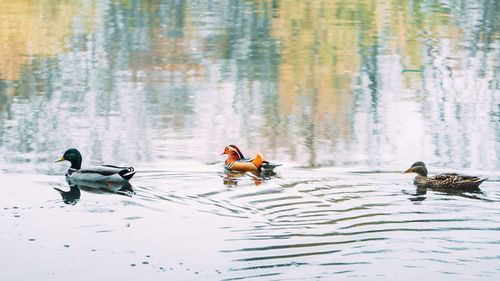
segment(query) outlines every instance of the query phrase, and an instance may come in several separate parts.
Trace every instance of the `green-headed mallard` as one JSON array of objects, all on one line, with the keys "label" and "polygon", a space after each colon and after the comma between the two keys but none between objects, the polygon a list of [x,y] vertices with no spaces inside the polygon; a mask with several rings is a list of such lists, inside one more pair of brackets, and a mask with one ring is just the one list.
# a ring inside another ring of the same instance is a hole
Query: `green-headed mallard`
[{"label": "green-headed mallard", "polygon": [[440,188],[445,188],[461,190],[477,190],[479,185],[484,181],[488,178],[481,178],[473,176],[469,176],[461,175],[454,173],[448,173],[436,175],[431,177],[427,177],[427,171],[426,167],[424,163],[420,161],[413,163],[411,168],[401,173],[416,173],[417,175],[414,181],[415,185],[423,187]]},{"label": "green-headed mallard", "polygon": [[104,165],[86,168],[81,169],[82,157],[78,149],[70,148],[64,154],[61,158],[54,162],[69,161],[71,164],[70,168],[66,171],[66,175],[68,182],[94,182],[117,183],[126,183],[132,178],[135,172],[133,167],[121,167],[110,165]]},{"label": "green-headed mallard", "polygon": [[274,164],[270,163],[264,159],[259,152],[254,159],[249,159],[245,158],[239,149],[239,148],[234,145],[229,145],[225,147],[225,148],[222,154],[227,154],[228,156],[225,162],[225,168],[234,171],[264,171],[262,170],[272,171],[276,167],[282,164]]}]

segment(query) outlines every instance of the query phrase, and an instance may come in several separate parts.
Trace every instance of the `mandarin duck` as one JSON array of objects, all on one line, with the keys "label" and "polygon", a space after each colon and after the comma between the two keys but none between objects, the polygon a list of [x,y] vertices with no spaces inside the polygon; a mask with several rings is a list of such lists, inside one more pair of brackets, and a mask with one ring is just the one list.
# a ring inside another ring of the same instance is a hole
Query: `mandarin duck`
[{"label": "mandarin duck", "polygon": [[420,161],[413,163],[410,168],[402,173],[416,173],[417,175],[414,181],[414,184],[420,187],[441,188],[459,190],[477,190],[482,182],[487,180],[487,178],[481,178],[473,176],[469,176],[461,175],[454,173],[447,173],[436,175],[431,177],[427,177],[427,171],[426,167],[424,163]]},{"label": "mandarin duck", "polygon": [[270,163],[264,159],[259,152],[253,159],[249,159],[245,158],[238,147],[234,145],[227,145],[221,155],[227,154],[228,156],[225,162],[225,168],[234,171],[272,171],[276,167],[282,164],[276,164]]},{"label": "mandarin duck", "polygon": [[112,165],[104,165],[85,168],[81,169],[82,157],[78,149],[70,148],[64,154],[61,158],[54,162],[69,161],[71,164],[70,168],[65,173],[67,181],[70,183],[89,182],[102,182],[110,184],[115,183],[119,183],[126,184],[134,176],[135,172],[133,167],[120,167]]}]

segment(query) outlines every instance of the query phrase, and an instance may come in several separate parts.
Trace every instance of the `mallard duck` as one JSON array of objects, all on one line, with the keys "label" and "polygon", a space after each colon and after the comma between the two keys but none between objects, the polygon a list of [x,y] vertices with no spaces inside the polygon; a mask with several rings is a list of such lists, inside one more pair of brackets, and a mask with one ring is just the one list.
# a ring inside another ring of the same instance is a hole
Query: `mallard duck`
[{"label": "mallard duck", "polygon": [[417,175],[414,181],[414,184],[421,187],[442,188],[454,189],[461,190],[477,190],[479,185],[484,181],[488,178],[481,178],[473,176],[467,176],[461,175],[454,173],[448,173],[436,175],[431,177],[427,177],[427,171],[426,167],[424,163],[420,161],[413,163],[410,168],[402,173],[416,173]]},{"label": "mallard duck", "polygon": [[274,164],[270,163],[264,159],[259,152],[253,159],[248,159],[244,157],[239,148],[234,145],[227,145],[221,155],[227,154],[228,156],[225,162],[225,168],[234,171],[264,171],[262,170],[272,171],[276,167],[282,164]]},{"label": "mallard duck", "polygon": [[81,169],[82,157],[80,153],[77,149],[71,148],[70,147],[61,158],[54,162],[69,161],[71,164],[70,168],[66,171],[66,177],[68,181],[72,183],[85,182],[93,182],[116,183],[126,183],[132,178],[135,172],[133,167],[120,167],[112,165],[103,165]]}]

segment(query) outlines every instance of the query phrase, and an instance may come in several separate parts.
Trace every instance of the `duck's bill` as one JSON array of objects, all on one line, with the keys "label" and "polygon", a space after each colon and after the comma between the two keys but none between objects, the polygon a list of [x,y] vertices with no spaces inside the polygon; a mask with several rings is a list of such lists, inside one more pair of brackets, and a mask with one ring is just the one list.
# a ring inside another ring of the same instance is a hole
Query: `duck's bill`
[{"label": "duck's bill", "polygon": [[411,173],[412,173],[412,169],[411,168],[403,172],[401,172],[402,174]]},{"label": "duck's bill", "polygon": [[63,157],[61,157],[61,158],[55,161],[55,162],[59,162],[67,160]]}]

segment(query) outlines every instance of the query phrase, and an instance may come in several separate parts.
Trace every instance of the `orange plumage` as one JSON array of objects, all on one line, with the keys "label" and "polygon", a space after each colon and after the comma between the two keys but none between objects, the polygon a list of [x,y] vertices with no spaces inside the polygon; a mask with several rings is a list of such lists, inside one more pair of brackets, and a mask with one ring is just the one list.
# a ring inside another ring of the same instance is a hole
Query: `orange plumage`
[{"label": "orange plumage", "polygon": [[225,162],[225,167],[230,170],[237,171],[260,171],[263,169],[271,170],[280,164],[271,164],[265,160],[259,152],[253,159],[246,159],[241,152],[237,146],[233,145],[229,145],[224,148],[223,154],[229,155],[228,156]]}]

